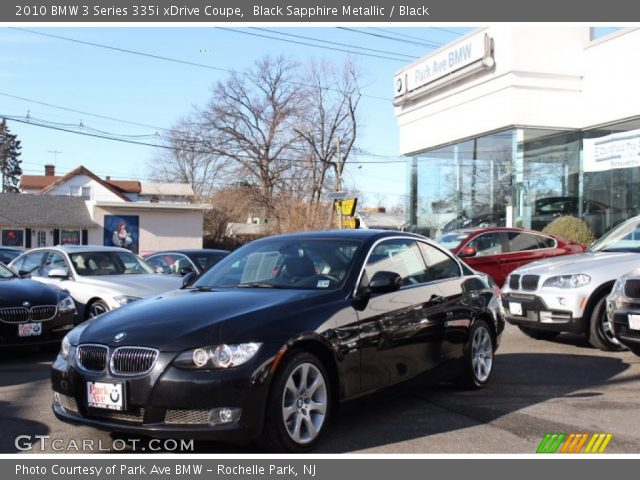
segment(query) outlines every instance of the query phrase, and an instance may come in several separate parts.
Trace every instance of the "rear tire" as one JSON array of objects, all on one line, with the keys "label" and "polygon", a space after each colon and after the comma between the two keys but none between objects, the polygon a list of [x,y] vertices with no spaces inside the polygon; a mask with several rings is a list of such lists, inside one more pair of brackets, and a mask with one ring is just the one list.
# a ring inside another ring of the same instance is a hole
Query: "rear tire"
[{"label": "rear tire", "polygon": [[606,298],[607,294],[605,292],[594,306],[590,319],[589,328],[589,341],[593,347],[597,348],[604,351],[621,351],[625,349],[613,335],[613,330],[606,313]]},{"label": "rear tire", "polygon": [[549,340],[554,338],[558,336],[561,332],[545,330],[541,330],[529,327],[518,326],[521,332],[531,338],[538,340]]},{"label": "rear tire", "polygon": [[87,320],[100,315],[109,311],[110,310],[107,304],[102,299],[97,299],[90,303],[87,307],[86,318]]},{"label": "rear tire", "polygon": [[481,388],[487,385],[491,377],[493,370],[495,346],[495,340],[490,328],[486,321],[482,320],[476,320],[470,330],[469,335],[469,340],[464,348],[464,354],[465,370],[463,374],[456,379],[456,383],[459,387],[472,390]]},{"label": "rear tire", "polygon": [[330,378],[322,362],[313,354],[303,351],[299,351],[292,354],[284,365],[280,367],[273,381],[268,400],[263,431],[257,442],[261,449],[272,452],[306,452],[312,450],[325,429],[332,409],[332,396]]}]

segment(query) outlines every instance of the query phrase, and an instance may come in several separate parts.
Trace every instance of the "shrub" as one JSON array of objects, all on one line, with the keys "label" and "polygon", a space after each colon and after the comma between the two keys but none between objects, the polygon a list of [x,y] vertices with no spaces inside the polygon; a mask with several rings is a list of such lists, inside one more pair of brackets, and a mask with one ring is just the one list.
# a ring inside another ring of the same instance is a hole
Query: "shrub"
[{"label": "shrub", "polygon": [[593,232],[589,227],[584,220],[571,216],[562,216],[549,223],[543,230],[543,232],[571,241],[582,244],[588,245],[595,240],[595,236]]}]

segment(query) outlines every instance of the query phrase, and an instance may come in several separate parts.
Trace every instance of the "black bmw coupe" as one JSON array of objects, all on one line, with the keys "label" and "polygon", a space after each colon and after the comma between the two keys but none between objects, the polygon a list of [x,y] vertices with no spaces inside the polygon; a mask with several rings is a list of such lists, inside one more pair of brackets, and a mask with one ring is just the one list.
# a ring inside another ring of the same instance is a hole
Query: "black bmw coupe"
[{"label": "black bmw coupe", "polygon": [[73,328],[76,314],[75,304],[67,292],[44,285],[36,281],[20,277],[7,267],[0,263],[0,347],[18,347],[26,345],[43,345],[57,343]]},{"label": "black bmw coupe", "polygon": [[55,415],[62,421],[113,431],[159,437],[228,440],[257,439],[264,449],[279,451],[306,451],[315,445],[339,402],[430,372],[446,364],[458,383],[471,388],[483,387],[490,380],[494,356],[504,325],[499,312],[499,291],[489,278],[470,269],[445,250],[421,236],[406,233],[363,230],[286,234],[255,241],[233,252],[190,286],[187,279],[183,289],[136,302],[79,325],[66,336],[52,370]]}]

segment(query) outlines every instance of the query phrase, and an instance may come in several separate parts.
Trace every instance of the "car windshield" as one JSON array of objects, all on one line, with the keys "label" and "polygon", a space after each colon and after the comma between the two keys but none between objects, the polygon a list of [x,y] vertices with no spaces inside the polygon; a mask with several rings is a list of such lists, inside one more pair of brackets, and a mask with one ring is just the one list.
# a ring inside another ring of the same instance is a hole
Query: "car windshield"
[{"label": "car windshield", "polygon": [[450,250],[457,248],[459,246],[468,238],[469,234],[468,232],[462,232],[459,231],[455,232],[451,232],[443,235],[435,239],[437,242],[444,247]]},{"label": "car windshield", "polygon": [[0,263],[0,279],[15,278],[16,275],[8,268],[4,266],[4,265]]},{"label": "car windshield", "polygon": [[190,259],[196,264],[201,271],[205,271],[217,263],[225,257],[228,253],[218,252],[199,252],[197,253],[193,253],[189,255]]},{"label": "car windshield", "polygon": [[71,261],[78,275],[86,276],[122,275],[125,274],[153,274],[155,272],[145,261],[133,254],[126,252],[98,251],[94,252],[89,252],[75,253],[70,255]]},{"label": "car windshield", "polygon": [[325,290],[340,288],[344,283],[351,266],[360,242],[352,240],[330,239],[303,239],[281,238],[263,242],[251,243],[239,249],[214,266],[194,284],[194,288],[204,289],[213,288],[279,288]]},{"label": "car windshield", "polygon": [[588,250],[594,252],[601,251],[607,252],[618,251],[623,251],[640,252],[640,220],[636,218],[625,222],[612,230],[594,243]]}]

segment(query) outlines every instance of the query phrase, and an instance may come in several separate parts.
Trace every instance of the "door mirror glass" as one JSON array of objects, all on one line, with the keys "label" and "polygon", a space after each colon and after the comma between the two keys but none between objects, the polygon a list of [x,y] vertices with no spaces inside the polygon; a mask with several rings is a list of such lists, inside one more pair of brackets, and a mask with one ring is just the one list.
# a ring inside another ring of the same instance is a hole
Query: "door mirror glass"
[{"label": "door mirror glass", "polygon": [[475,247],[471,246],[466,246],[468,247],[464,247],[459,253],[458,256],[461,258],[468,258],[473,257],[477,255],[477,250]]},{"label": "door mirror glass", "polygon": [[402,285],[402,278],[398,273],[386,271],[378,271],[373,276],[368,285],[369,292],[374,293],[387,293],[399,290]]}]

